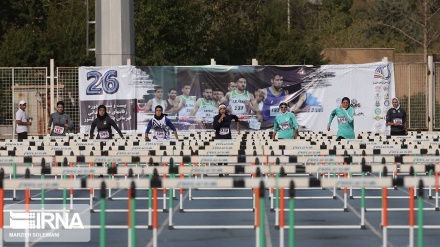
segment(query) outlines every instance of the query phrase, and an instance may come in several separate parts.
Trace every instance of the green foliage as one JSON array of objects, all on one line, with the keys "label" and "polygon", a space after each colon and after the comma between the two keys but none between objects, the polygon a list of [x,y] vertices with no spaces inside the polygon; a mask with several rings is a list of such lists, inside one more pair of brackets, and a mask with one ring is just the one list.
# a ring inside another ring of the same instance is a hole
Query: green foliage
[{"label": "green foliage", "polygon": [[95,57],[86,55],[85,40],[86,35],[85,14],[85,0],[29,0],[27,1],[10,1],[9,9],[15,13],[8,17],[13,20],[4,25],[7,30],[0,38],[1,42],[0,57],[0,66],[20,66],[24,67],[33,66],[47,66],[51,58],[55,59],[56,63],[65,66],[92,65]]},{"label": "green foliage", "polygon": [[[260,64],[325,64],[320,52],[326,48],[395,48],[397,52],[418,52],[430,48],[429,53],[439,53],[440,43],[436,35],[440,29],[440,0],[325,0],[321,1],[299,0],[134,0],[135,50],[135,62],[139,65],[197,65],[208,64],[211,58],[215,58],[218,64],[250,64],[252,58],[257,58]],[[54,58],[57,65],[66,66],[93,65],[95,60],[93,53],[86,54],[86,0],[1,0],[0,8],[0,66],[47,66],[49,59]],[[90,19],[93,20],[94,0],[88,0]],[[88,38],[93,49],[93,25]],[[428,26],[420,27],[424,22],[424,18],[429,18]],[[421,3],[428,3],[425,11]]]}]

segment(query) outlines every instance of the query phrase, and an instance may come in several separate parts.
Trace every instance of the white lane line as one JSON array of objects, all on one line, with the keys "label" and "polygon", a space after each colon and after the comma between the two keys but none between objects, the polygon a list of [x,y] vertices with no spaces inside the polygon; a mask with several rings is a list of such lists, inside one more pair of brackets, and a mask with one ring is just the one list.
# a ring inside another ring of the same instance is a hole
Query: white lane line
[{"label": "white lane line", "polygon": [[[382,239],[382,233],[377,230],[365,217],[364,222],[365,220],[365,224],[368,228],[370,230],[380,239]],[[353,212],[360,220],[361,218],[360,212],[358,212],[348,201],[347,204],[348,209],[349,207],[350,212]],[[336,194],[337,198],[342,202],[344,202],[344,199],[338,194]],[[387,241],[387,246],[389,247],[393,247],[395,246],[388,242]],[[330,190],[328,191],[332,193],[333,196],[333,192]]]},{"label": "white lane line", "polygon": [[[272,247],[272,241],[270,231],[270,227],[267,215],[267,214],[266,212],[265,214],[265,231],[266,245],[264,246],[268,247]],[[265,211],[267,212],[267,210]],[[269,210],[270,212],[270,209]]]},{"label": "white lane line", "polygon": [[[157,232],[157,236],[159,239],[159,236],[165,228],[168,228],[168,222],[169,224],[168,216],[163,222]],[[177,203],[173,210],[173,214],[177,213],[180,207],[180,205],[181,204]],[[146,247],[152,247],[153,245],[153,236],[147,244]],[[184,196],[182,200],[183,200],[187,199],[189,195],[189,191],[187,191]]]}]

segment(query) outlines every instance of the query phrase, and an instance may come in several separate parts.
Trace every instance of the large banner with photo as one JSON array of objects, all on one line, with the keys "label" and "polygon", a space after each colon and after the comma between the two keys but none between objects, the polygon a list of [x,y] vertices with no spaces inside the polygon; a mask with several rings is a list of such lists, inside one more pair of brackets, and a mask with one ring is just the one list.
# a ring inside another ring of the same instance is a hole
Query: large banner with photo
[{"label": "large banner with photo", "polygon": [[[212,129],[213,118],[218,112],[218,106],[221,102],[226,105],[229,112],[239,116],[241,129],[256,130],[272,129],[274,119],[279,113],[278,105],[282,102],[288,102],[289,110],[295,113],[301,130],[326,131],[331,111],[340,105],[342,97],[349,97],[355,112],[355,131],[385,131],[386,126],[384,117],[395,92],[393,63],[387,62],[365,64],[349,65],[300,66],[157,66],[79,67],[80,123],[81,133],[88,133],[92,121],[96,118],[98,105],[106,104],[108,114],[113,118],[121,129],[126,132],[144,132],[148,122],[154,115],[155,105],[161,105],[170,119],[180,131],[189,130]],[[336,119],[332,124],[332,131],[337,129]]]}]

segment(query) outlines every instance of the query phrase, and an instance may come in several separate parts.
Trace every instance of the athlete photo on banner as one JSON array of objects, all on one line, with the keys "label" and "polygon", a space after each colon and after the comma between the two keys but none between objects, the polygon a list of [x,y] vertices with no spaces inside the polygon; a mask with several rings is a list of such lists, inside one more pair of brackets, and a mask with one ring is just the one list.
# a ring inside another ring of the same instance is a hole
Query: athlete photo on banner
[{"label": "athlete photo on banner", "polygon": [[350,65],[299,66],[154,66],[80,67],[79,74],[81,113],[80,131],[86,134],[95,115],[97,107],[102,104],[106,105],[110,115],[125,132],[144,132],[148,121],[153,117],[155,106],[160,105],[169,119],[174,123],[179,131],[194,130],[212,130],[213,117],[218,113],[218,105],[225,104],[228,112],[237,116],[242,130],[272,130],[275,118],[280,114],[279,105],[282,101],[287,103],[288,111],[296,115],[300,130],[326,131],[330,113],[335,107],[340,105],[343,97],[351,98],[350,106],[354,109],[355,131],[385,131],[386,127],[383,116],[395,92],[393,63],[387,62],[375,63]]}]

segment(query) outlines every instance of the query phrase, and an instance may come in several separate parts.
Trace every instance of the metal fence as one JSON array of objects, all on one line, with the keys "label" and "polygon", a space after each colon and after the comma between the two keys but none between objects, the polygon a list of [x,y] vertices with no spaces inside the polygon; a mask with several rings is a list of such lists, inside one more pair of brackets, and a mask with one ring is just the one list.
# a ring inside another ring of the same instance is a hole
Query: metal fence
[{"label": "metal fence", "polygon": [[[47,135],[47,122],[50,115],[50,90],[48,68],[0,68],[0,94],[1,98],[0,111],[0,139],[12,138],[15,114],[18,108],[18,101],[23,99],[28,102],[28,106],[27,110],[36,122],[30,130],[30,135]],[[395,73],[396,95],[399,99],[403,108],[407,110],[408,116],[408,123],[407,127],[411,130],[428,130],[428,96],[429,90],[427,80],[427,63],[394,63]],[[74,133],[79,133],[79,101],[78,78],[78,67],[57,67],[55,74],[54,102],[61,100],[65,102],[65,112],[71,117],[75,125]],[[440,130],[440,75],[437,75],[436,71],[440,71],[440,63],[434,63],[433,71],[434,89],[434,108],[432,122],[433,120],[433,130]]]},{"label": "metal fence", "polygon": [[[24,99],[27,103],[27,112],[33,119],[33,123],[29,131],[29,135],[46,135],[48,122],[51,111],[50,106],[50,101],[51,97],[50,92],[48,69],[44,67],[42,68],[0,68],[0,95],[1,99],[0,110],[0,139],[12,138],[14,131],[15,113],[18,109],[18,102]],[[78,81],[78,67],[66,68],[56,68],[54,95],[54,103],[60,100],[65,101],[65,112],[71,117],[75,125],[74,133],[79,132]]]},{"label": "metal fence", "polygon": [[395,75],[396,97],[400,99],[401,107],[407,111],[407,128],[415,130],[428,130],[428,99],[427,94],[428,90],[427,79],[427,63],[394,63]]}]

